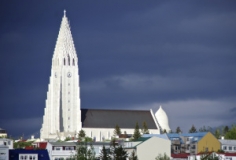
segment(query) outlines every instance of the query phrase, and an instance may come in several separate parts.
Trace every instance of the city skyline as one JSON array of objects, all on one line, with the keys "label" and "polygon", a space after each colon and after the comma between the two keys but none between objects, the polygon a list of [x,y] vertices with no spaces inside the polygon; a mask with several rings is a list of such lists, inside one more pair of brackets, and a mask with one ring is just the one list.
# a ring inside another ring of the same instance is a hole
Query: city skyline
[{"label": "city skyline", "polygon": [[10,135],[17,137],[23,134],[27,136],[34,134],[39,137],[39,131],[41,127],[49,81],[51,62],[62,16],[65,8],[69,20],[78,58],[81,93],[81,108],[108,109],[135,109],[148,110],[152,108],[154,113],[161,105],[168,115],[170,127],[174,132],[178,125],[185,133],[194,125],[198,128],[204,126],[216,127],[222,125],[230,125],[236,122],[236,86],[235,82],[236,78],[236,49],[235,45],[236,37],[236,12],[234,8],[236,3],[232,1],[223,2],[219,1],[212,3],[203,1],[195,2],[181,1],[157,2],[127,1],[112,2],[108,1],[74,2],[66,2],[47,1],[36,4],[30,1],[23,3],[16,1],[10,2],[2,1],[0,7],[1,11],[0,40],[0,62],[2,70],[1,80],[0,105],[0,128],[6,129]]}]

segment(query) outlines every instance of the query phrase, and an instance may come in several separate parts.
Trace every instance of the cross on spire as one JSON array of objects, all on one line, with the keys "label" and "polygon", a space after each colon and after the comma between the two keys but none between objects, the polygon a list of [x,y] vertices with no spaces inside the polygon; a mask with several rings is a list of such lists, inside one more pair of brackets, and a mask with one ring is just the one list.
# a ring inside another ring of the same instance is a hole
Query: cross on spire
[{"label": "cross on spire", "polygon": [[64,10],[64,18],[66,15],[66,10]]}]

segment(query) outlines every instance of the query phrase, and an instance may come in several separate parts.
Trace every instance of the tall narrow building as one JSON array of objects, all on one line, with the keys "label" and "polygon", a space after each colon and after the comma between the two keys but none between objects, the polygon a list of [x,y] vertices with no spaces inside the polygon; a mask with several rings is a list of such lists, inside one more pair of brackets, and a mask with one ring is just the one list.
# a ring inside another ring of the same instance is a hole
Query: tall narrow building
[{"label": "tall narrow building", "polygon": [[66,137],[73,136],[80,131],[82,126],[81,123],[80,96],[78,60],[68,20],[66,16],[66,12],[64,10],[64,16],[63,16],[55,48],[52,60],[51,74],[48,89],[46,102],[46,106],[44,110],[43,122],[40,134],[41,139],[49,139],[59,137]]}]

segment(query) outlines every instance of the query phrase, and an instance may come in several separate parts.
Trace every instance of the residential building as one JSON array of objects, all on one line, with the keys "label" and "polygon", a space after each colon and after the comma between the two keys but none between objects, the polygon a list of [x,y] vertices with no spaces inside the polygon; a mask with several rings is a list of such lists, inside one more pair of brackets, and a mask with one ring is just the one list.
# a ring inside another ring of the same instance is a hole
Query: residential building
[{"label": "residential building", "polygon": [[4,138],[0,138],[0,145],[2,145],[6,146],[10,149],[13,149],[13,140],[11,139]]},{"label": "residential building", "polygon": [[198,133],[193,133],[179,134],[173,133],[167,134],[168,136],[171,141],[172,146],[171,147],[172,153],[177,153],[175,154],[181,153],[198,154],[196,153],[203,152],[209,152],[218,151],[220,148],[220,143],[215,137],[212,133],[208,132],[196,132]]},{"label": "residential building", "polygon": [[236,153],[236,140],[229,140],[223,139],[219,139],[219,140],[221,144],[221,150],[222,150],[229,153]]},{"label": "residential building", "polygon": [[139,160],[148,160],[155,159],[158,155],[162,155],[166,154],[169,158],[171,155],[171,151],[170,149],[171,143],[167,136],[157,136],[157,133],[155,136],[145,137],[141,137],[138,141],[130,142],[124,142],[124,147],[128,152],[130,156],[133,151],[136,153],[136,154]]},{"label": "residential building", "polygon": [[48,151],[46,150],[33,150],[17,149],[12,149],[10,150],[9,151],[9,160],[50,160],[48,153]]},{"label": "residential building", "polygon": [[69,159],[72,157],[76,154],[76,147],[77,143],[75,142],[48,142],[47,145],[46,149],[47,149],[50,159],[53,160],[66,159],[64,160]]}]

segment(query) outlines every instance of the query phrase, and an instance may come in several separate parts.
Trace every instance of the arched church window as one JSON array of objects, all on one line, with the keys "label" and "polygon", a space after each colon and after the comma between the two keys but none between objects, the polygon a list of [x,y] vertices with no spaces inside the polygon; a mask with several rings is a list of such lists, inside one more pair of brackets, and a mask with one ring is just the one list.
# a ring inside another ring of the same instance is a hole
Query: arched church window
[{"label": "arched church window", "polygon": [[70,56],[68,54],[68,64],[70,67]]}]

